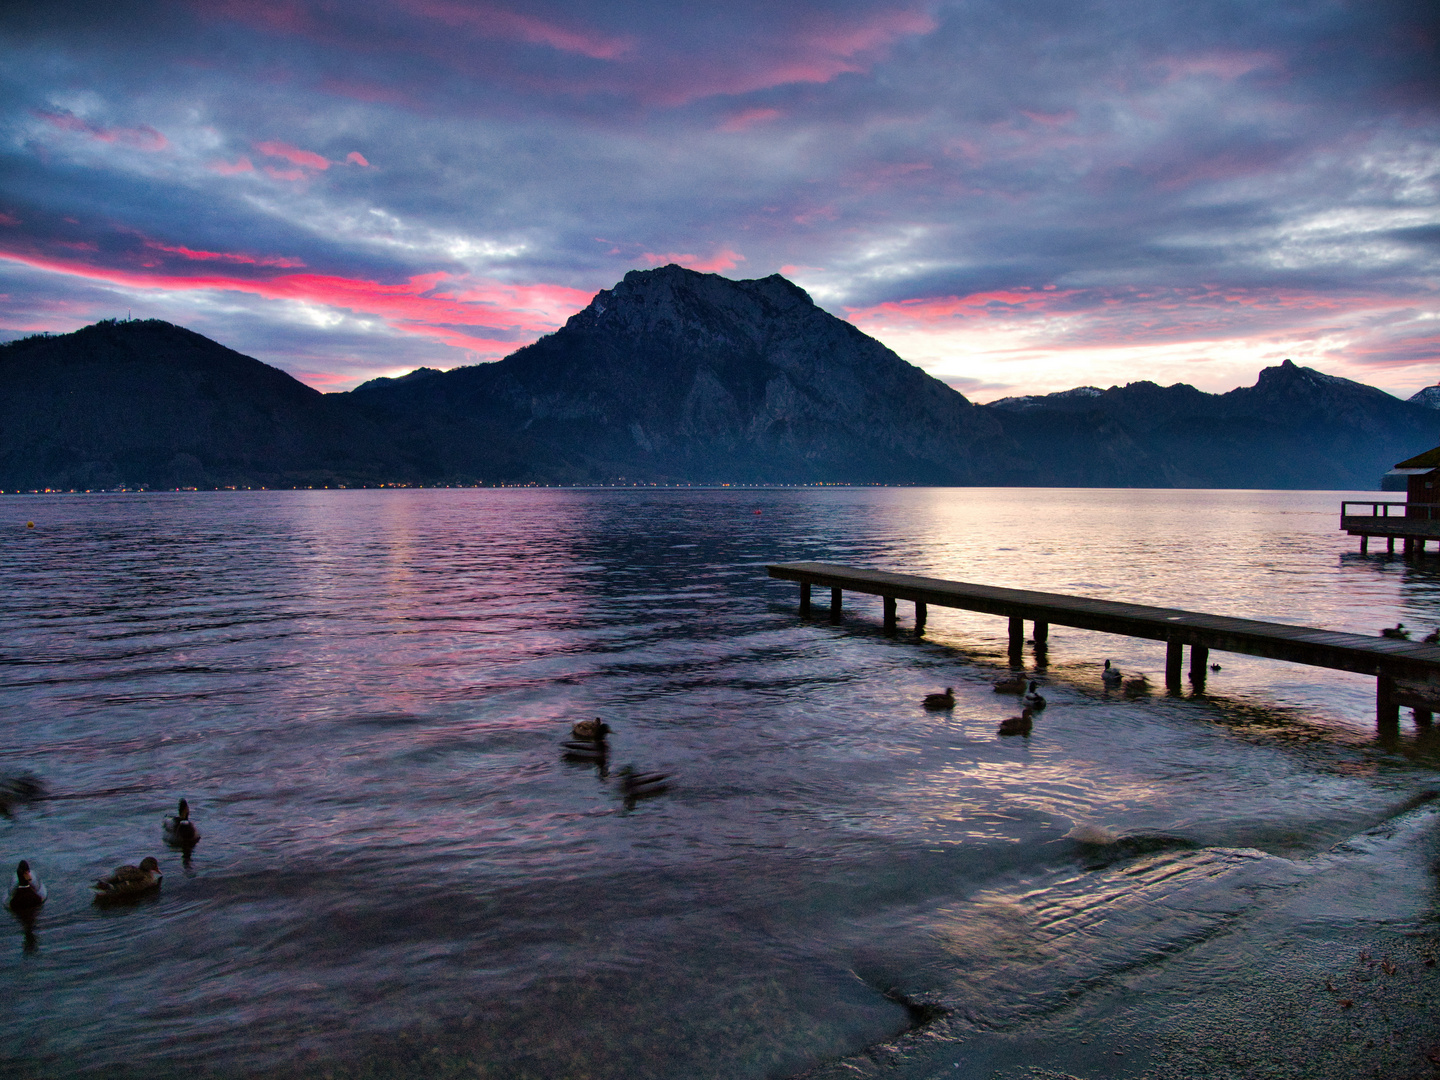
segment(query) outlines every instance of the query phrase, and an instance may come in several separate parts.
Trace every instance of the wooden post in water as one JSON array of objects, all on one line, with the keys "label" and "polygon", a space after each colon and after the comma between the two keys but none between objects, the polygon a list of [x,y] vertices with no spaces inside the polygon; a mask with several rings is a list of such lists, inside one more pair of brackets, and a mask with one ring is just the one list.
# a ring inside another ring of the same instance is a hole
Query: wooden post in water
[{"label": "wooden post in water", "polygon": [[1037,652],[1045,650],[1048,645],[1048,636],[1049,622],[1037,621],[1034,624],[1033,642]]},{"label": "wooden post in water", "polygon": [[1022,618],[1011,616],[1009,620],[1009,634],[1008,657],[1011,665],[1017,665],[1023,662],[1023,647],[1024,641],[1023,622]]},{"label": "wooden post in water", "polygon": [[1424,709],[1417,707],[1413,709],[1413,718],[1417,726],[1426,727],[1430,727],[1433,722],[1433,711],[1429,709]]},{"label": "wooden post in water", "polygon": [[1192,645],[1189,677],[1193,685],[1199,688],[1203,688],[1206,676],[1209,649],[1205,646]]},{"label": "wooden post in water", "polygon": [[1368,553],[1368,545],[1369,535],[1362,535],[1361,539],[1360,552],[1363,556]]},{"label": "wooden post in water", "polygon": [[1174,692],[1179,692],[1181,688],[1181,671],[1184,647],[1182,642],[1167,642],[1166,673],[1165,679],[1167,690]]},{"label": "wooden post in water", "polygon": [[915,601],[915,633],[918,635],[923,633],[926,623],[928,610],[926,602],[921,601]]},{"label": "wooden post in water", "polygon": [[1392,536],[1387,537],[1387,554],[1394,554],[1394,537]]},{"label": "wooden post in water", "polygon": [[1376,708],[1376,716],[1377,726],[1384,728],[1398,727],[1399,708],[1393,699],[1394,681],[1391,676],[1382,674],[1377,677]]},{"label": "wooden post in water", "polygon": [[811,582],[801,582],[801,587],[799,613],[801,617],[808,617],[811,613]]},{"label": "wooden post in water", "polygon": [[891,596],[883,596],[884,626],[887,631],[894,630],[897,624],[897,603],[895,598]]},{"label": "wooden post in water", "polygon": [[838,587],[832,587],[831,592],[830,615],[830,623],[837,624],[841,622],[842,599],[842,589]]}]

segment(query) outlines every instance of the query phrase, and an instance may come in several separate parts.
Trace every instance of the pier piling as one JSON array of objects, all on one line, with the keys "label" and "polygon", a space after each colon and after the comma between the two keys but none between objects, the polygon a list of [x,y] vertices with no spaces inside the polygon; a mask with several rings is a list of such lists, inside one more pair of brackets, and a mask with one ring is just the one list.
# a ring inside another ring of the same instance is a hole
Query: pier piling
[{"label": "pier piling", "polygon": [[1440,645],[1169,608],[931,578],[824,563],[770,564],[768,575],[801,584],[801,613],[807,615],[811,586],[831,587],[831,621],[840,622],[842,589],[884,597],[886,626],[893,626],[897,600],[915,603],[915,634],[923,635],[929,603],[1008,618],[1008,653],[1012,664],[1023,662],[1024,620],[1033,620],[1037,660],[1045,648],[1051,624],[1166,643],[1166,687],[1173,692],[1180,692],[1184,647],[1191,647],[1189,680],[1201,689],[1211,649],[1364,674],[1376,678],[1376,721],[1382,728],[1396,724],[1400,706],[1414,708],[1416,724],[1427,724],[1440,706]]}]

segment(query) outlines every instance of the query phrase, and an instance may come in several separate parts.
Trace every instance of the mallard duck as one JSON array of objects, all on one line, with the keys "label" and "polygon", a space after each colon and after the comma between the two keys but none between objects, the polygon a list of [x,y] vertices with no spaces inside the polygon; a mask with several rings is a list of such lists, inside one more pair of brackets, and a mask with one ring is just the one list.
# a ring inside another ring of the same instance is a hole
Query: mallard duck
[{"label": "mallard duck", "polygon": [[1112,687],[1119,686],[1122,681],[1123,677],[1118,668],[1112,667],[1111,660],[1106,658],[1102,672],[1102,682],[1108,687]]},{"label": "mallard duck", "polygon": [[1029,734],[1033,726],[1033,715],[1031,709],[1025,708],[1019,716],[1007,718],[1000,723],[997,733],[1002,736],[1023,735]]},{"label": "mallard duck", "polygon": [[1209,666],[1210,671],[1214,672],[1218,672],[1222,670],[1222,666],[1218,663],[1211,663]]},{"label": "mallard duck", "polygon": [[995,693],[1022,693],[1026,687],[1026,681],[1023,675],[1016,674],[999,679],[992,685]]},{"label": "mallard duck", "polygon": [[1133,695],[1143,694],[1149,690],[1150,686],[1149,680],[1145,674],[1140,673],[1124,679],[1123,689],[1126,694]]},{"label": "mallard duck", "polygon": [[1381,635],[1386,638],[1409,640],[1411,632],[1405,628],[1403,623],[1399,622],[1393,627],[1382,628]]},{"label": "mallard duck", "polygon": [[145,857],[137,867],[129,864],[118,867],[110,874],[97,880],[92,887],[96,892],[95,901],[126,899],[140,896],[159,888],[163,878],[157,860],[153,857]]},{"label": "mallard duck", "polygon": [[1045,707],[1047,703],[1045,698],[1037,692],[1038,683],[1033,680],[1029,684],[1029,689],[1021,699],[1024,706],[1031,711],[1039,711]]},{"label": "mallard duck", "polygon": [[200,839],[200,834],[189,816],[190,811],[187,800],[180,798],[176,815],[166,816],[163,820],[162,827],[165,840],[172,845],[184,847],[192,846]]},{"label": "mallard duck", "polygon": [[952,709],[956,703],[953,693],[953,687],[946,687],[942,693],[933,693],[926,695],[923,701],[924,708],[932,710],[945,710]]},{"label": "mallard duck", "polygon": [[33,873],[27,861],[22,860],[17,864],[16,879],[9,892],[8,905],[13,911],[20,912],[32,911],[40,907],[45,901],[48,891]]},{"label": "mallard duck", "polygon": [[640,798],[661,793],[667,790],[669,775],[655,772],[637,772],[632,765],[626,765],[619,770],[619,777],[622,794],[628,799]]},{"label": "mallard duck", "polygon": [[572,734],[575,739],[594,741],[603,740],[611,731],[610,727],[598,717],[592,720],[584,720],[575,723],[572,728]]}]

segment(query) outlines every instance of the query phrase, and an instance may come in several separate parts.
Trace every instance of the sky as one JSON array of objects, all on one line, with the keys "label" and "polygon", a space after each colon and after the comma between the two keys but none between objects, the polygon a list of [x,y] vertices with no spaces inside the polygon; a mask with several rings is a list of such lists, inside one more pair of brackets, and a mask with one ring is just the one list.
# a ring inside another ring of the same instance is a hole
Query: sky
[{"label": "sky", "polygon": [[499,359],[557,327],[629,271],[672,263],[740,279],[784,273],[817,301],[974,400],[1148,380],[1229,391],[1285,358],[1406,396],[1440,379],[1440,10],[1433,0],[1080,0],[593,2],[569,0],[168,0],[28,3],[0,1],[0,340],[131,316],[179,323],[328,391],[425,366],[445,369]]}]

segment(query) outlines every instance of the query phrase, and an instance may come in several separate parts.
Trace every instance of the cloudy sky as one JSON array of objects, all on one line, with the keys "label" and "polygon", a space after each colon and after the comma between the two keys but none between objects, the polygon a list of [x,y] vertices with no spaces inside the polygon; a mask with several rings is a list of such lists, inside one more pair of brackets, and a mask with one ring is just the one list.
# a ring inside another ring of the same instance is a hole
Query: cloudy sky
[{"label": "cloudy sky", "polygon": [[957,0],[724,0],[691,6],[663,0],[197,0],[85,3],[0,4],[0,339],[76,328],[103,317],[158,317],[189,327],[328,390],[424,365],[445,368],[499,358],[555,327],[630,270],[673,262],[742,279],[784,273],[821,303],[975,399],[1146,379],[1228,391],[1285,357],[1407,396],[1440,375],[1440,6],[1387,0]]}]

